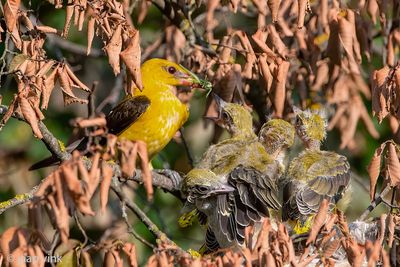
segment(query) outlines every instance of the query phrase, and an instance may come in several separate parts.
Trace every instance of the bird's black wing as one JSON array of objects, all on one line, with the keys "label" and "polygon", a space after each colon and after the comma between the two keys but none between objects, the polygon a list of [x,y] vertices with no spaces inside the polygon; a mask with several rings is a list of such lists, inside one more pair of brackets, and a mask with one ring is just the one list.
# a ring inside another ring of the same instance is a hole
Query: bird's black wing
[{"label": "bird's black wing", "polygon": [[333,203],[337,202],[341,197],[344,190],[348,187],[350,179],[350,167],[346,157],[340,155],[329,151],[310,151],[303,154],[299,157],[293,160],[292,163],[300,165],[311,158],[314,162],[307,168],[300,178],[306,177],[300,181],[295,169],[290,167],[288,184],[284,187],[284,203],[282,211],[282,218],[284,221],[288,219],[296,220],[301,216],[307,216],[311,214],[315,214],[318,210],[320,204],[324,198],[329,199]]},{"label": "bird's black wing", "polygon": [[275,179],[270,176],[277,172],[277,169],[273,167],[269,173],[262,173],[252,167],[247,167],[239,164],[229,175],[228,181],[233,187],[237,188],[242,203],[251,211],[256,212],[260,216],[269,216],[268,207],[276,210],[280,208],[277,193],[278,191],[275,183]]},{"label": "bird's black wing", "polygon": [[150,100],[145,96],[128,96],[115,107],[111,111],[106,117],[107,122],[107,126],[110,133],[118,135],[124,131],[128,127],[138,119],[148,108],[150,104]]},{"label": "bird's black wing", "polygon": [[207,228],[207,229],[205,241],[205,248],[202,254],[208,254],[218,250],[220,247],[215,235],[210,227]]}]

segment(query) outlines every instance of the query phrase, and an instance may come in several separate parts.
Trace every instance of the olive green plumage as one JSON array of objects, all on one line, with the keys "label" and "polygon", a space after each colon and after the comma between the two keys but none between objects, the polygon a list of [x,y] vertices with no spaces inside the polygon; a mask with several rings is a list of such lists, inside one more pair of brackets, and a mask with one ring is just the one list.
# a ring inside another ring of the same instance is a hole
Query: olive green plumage
[{"label": "olive green plumage", "polygon": [[281,119],[271,119],[262,126],[260,131],[258,135],[259,139],[259,142],[263,144],[267,153],[270,155],[272,155],[279,151],[280,149],[290,147],[293,145],[295,137],[295,130],[293,126],[288,122]]},{"label": "olive green plumage", "polygon": [[[218,98],[219,116],[216,120],[218,124],[227,129],[232,137],[212,146],[205,152],[202,159],[196,167],[185,176],[182,191],[187,195],[186,212],[189,207],[194,207],[207,217],[208,226],[204,251],[209,252],[222,248],[244,245],[244,231],[246,226],[252,225],[263,217],[269,217],[269,209],[279,209],[280,205],[277,196],[277,189],[276,182],[281,174],[280,164],[266,152],[264,145],[254,133],[252,123],[252,117],[249,111],[237,104],[226,103]],[[285,141],[281,144],[284,146],[293,144],[293,140]],[[274,123],[270,123],[268,130],[275,134],[273,130]],[[277,149],[281,148],[275,143]],[[278,131],[282,130],[277,126]]]},{"label": "olive green plumage", "polygon": [[299,156],[292,160],[288,170],[287,176],[290,180],[289,184],[284,193],[284,198],[289,199],[284,203],[282,215],[284,221],[289,219],[293,220],[302,219],[304,222],[308,215],[314,215],[318,210],[320,204],[324,198],[330,199],[333,204],[339,201],[344,190],[348,186],[350,178],[350,166],[346,158],[334,152],[326,151],[310,150],[306,149]]},{"label": "olive green plumage", "polygon": [[326,135],[326,131],[327,123],[324,117],[320,112],[313,110],[314,111],[308,110],[302,111],[294,106],[294,111],[296,115],[295,129],[297,134],[307,147],[314,147],[319,149],[321,142],[325,139]]},{"label": "olive green plumage", "polygon": [[283,197],[284,203],[282,209],[282,219],[285,221],[290,219],[296,222],[295,232],[300,233],[307,232],[311,225],[310,217],[316,214],[323,199],[329,199],[331,203],[335,206],[349,186],[350,178],[350,166],[346,157],[330,151],[321,151],[319,148],[320,143],[325,137],[325,131],[326,123],[319,113],[313,112],[296,110],[296,132],[305,144],[306,148],[302,153],[291,161],[286,176],[286,183],[283,190]]}]

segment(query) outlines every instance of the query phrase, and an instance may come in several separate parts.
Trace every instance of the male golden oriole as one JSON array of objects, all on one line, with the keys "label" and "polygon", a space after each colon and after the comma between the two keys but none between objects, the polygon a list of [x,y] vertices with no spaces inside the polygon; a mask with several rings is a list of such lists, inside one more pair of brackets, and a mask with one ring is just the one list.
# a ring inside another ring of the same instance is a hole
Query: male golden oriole
[{"label": "male golden oriole", "polygon": [[[200,80],[197,76],[182,66],[164,59],[155,58],[149,60],[142,64],[141,69],[143,87],[142,91],[136,89],[133,96],[128,95],[115,107],[111,111],[106,117],[109,132],[116,135],[120,138],[125,138],[132,141],[139,140],[144,141],[147,146],[148,154],[150,158],[162,150],[186,121],[189,115],[188,107],[179,100],[176,94],[180,92],[179,86],[197,87],[201,87],[204,81]],[[58,159],[54,157],[43,160],[31,166],[31,170],[37,169],[58,163]],[[69,150],[76,149],[82,145],[80,144]]]}]

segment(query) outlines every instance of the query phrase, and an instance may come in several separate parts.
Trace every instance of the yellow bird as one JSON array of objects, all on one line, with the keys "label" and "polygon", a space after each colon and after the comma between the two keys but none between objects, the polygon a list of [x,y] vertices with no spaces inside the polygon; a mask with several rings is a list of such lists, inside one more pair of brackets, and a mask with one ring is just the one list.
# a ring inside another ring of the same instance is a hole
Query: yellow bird
[{"label": "yellow bird", "polygon": [[[142,91],[136,89],[133,96],[129,95],[124,98],[106,117],[109,132],[116,135],[120,138],[125,138],[132,141],[139,140],[146,142],[149,157],[151,158],[163,149],[187,120],[189,115],[188,107],[178,99],[177,94],[187,92],[187,90],[181,91],[179,86],[208,88],[210,85],[205,81],[201,80],[194,74],[180,65],[163,59],[156,58],[146,61],[141,67],[142,79],[143,87]],[[54,155],[31,166],[30,170],[36,169],[52,165],[60,162]],[[70,151],[84,147],[83,143],[88,141],[84,140],[77,145],[68,149]]]},{"label": "yellow bird", "polygon": [[176,96],[180,89],[176,86],[191,86],[201,83],[200,79],[192,73],[178,64],[162,59],[157,58],[148,60],[142,65],[141,69],[143,85],[143,91],[135,90],[134,96],[128,96],[117,105],[106,117],[109,131],[121,138],[125,138],[129,140],[143,140],[147,145],[148,154],[150,158],[162,150],[186,121],[189,115],[188,107],[179,100]]}]

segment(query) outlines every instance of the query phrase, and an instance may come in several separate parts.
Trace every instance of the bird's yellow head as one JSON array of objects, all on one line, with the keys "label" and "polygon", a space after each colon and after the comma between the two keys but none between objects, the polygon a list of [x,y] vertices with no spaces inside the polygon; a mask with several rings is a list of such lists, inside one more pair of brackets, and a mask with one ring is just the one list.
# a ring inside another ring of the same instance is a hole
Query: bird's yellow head
[{"label": "bird's yellow head", "polygon": [[218,110],[218,118],[212,118],[220,127],[224,128],[234,137],[251,137],[254,135],[252,117],[251,113],[244,107],[239,104],[226,102],[214,93],[214,97],[217,104]]},{"label": "bird's yellow head", "polygon": [[302,140],[304,142],[308,144],[313,142],[318,143],[322,142],[326,136],[326,130],[327,124],[326,120],[323,115],[317,110],[307,110],[303,111],[297,108],[298,107],[293,107],[294,112],[296,116],[295,128],[298,135]]},{"label": "bird's yellow head", "polygon": [[234,188],[227,184],[223,178],[218,176],[210,170],[206,169],[192,169],[184,178],[182,186],[182,191],[186,196],[188,202],[193,203],[195,199],[200,198],[206,198],[214,195],[227,193],[234,191]]},{"label": "bird's yellow head", "polygon": [[295,136],[295,130],[293,125],[286,121],[281,119],[271,119],[263,125],[260,131],[258,136],[260,141],[264,146],[268,154],[272,155],[274,152],[283,148],[291,147],[293,145]]},{"label": "bird's yellow head", "polygon": [[152,90],[167,90],[173,86],[178,86],[201,87],[202,80],[201,80],[193,73],[188,70],[182,66],[173,62],[164,59],[154,58],[143,63],[141,67],[142,78],[144,86],[143,91],[146,91],[147,95]]}]

